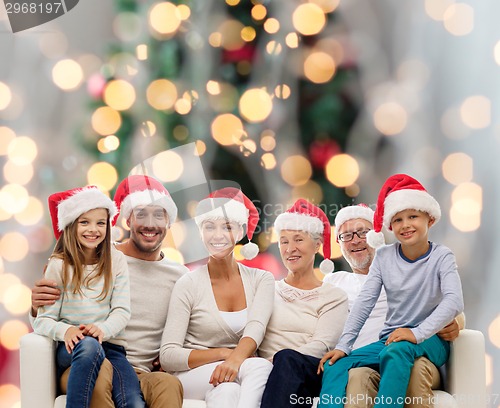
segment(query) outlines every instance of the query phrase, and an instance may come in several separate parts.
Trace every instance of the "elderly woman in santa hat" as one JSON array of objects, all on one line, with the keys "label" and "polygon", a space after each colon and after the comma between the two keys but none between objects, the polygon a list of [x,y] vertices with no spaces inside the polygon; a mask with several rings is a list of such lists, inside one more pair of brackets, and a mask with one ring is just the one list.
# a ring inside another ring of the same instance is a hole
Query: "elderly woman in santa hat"
[{"label": "elderly woman in santa hat", "polygon": [[314,261],[322,243],[325,259],[320,263],[320,268],[324,274],[333,271],[333,264],[330,258],[331,231],[329,221],[325,213],[319,208],[303,199],[299,199],[289,210],[278,216],[274,224],[278,239],[278,243],[282,260],[288,271],[287,276],[282,280],[276,282],[273,314],[268,325],[265,337],[259,349],[259,355],[273,361],[274,365],[264,392],[261,407],[274,408],[297,406],[312,406],[314,397],[318,397],[321,386],[321,377],[317,375],[317,367],[321,357],[325,352],[335,347],[347,317],[348,311],[347,295],[344,291],[318,279],[314,271]]},{"label": "elderly woman in santa hat", "polygon": [[[253,204],[239,189],[225,188],[216,191],[198,203],[195,220],[199,228],[202,240],[209,254],[208,263],[179,279],[173,290],[160,353],[160,360],[163,369],[176,375],[183,385],[185,398],[205,400],[208,407],[239,407],[258,408],[268,375],[273,365],[265,358],[251,358],[262,341],[272,310],[274,295],[274,277],[270,272],[248,267],[236,262],[233,253],[236,243],[246,235],[251,239],[259,218],[257,210]],[[249,258],[257,254],[258,248],[254,243],[241,250]]]}]

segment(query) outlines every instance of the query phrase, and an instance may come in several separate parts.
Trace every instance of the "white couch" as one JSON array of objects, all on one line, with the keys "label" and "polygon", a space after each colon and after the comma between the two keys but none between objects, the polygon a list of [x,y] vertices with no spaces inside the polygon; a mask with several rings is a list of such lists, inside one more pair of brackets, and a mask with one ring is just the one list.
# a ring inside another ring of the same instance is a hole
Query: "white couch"
[{"label": "white couch", "polygon": [[[452,343],[451,354],[447,367],[448,376],[445,388],[447,392],[441,391],[435,391],[435,408],[486,408],[485,340],[481,332],[467,329],[462,331],[457,340]],[[21,337],[20,348],[20,365],[21,407],[26,408],[64,408],[66,396],[62,395],[56,398],[55,351],[55,342],[45,337],[31,333]],[[184,400],[183,408],[206,408],[205,402],[196,400]]]}]

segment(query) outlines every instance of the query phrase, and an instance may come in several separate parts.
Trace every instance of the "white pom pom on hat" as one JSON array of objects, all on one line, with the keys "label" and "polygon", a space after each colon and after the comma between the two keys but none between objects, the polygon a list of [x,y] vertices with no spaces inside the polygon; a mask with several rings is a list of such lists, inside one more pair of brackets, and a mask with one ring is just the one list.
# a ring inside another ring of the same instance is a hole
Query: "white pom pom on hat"
[{"label": "white pom pom on hat", "polygon": [[303,231],[311,233],[318,233],[323,235],[323,249],[324,259],[320,264],[320,272],[327,274],[334,271],[334,263],[329,259],[331,256],[331,227],[327,216],[321,209],[304,199],[298,199],[287,211],[279,215],[276,219],[274,225],[277,234],[279,235],[282,230],[290,230]]},{"label": "white pom pom on hat", "polygon": [[227,219],[246,226],[246,232],[249,242],[243,245],[240,251],[241,255],[246,259],[250,260],[256,257],[259,252],[259,247],[254,243],[250,242],[257,226],[259,219],[259,214],[257,209],[251,200],[240,190],[234,187],[226,187],[214,191],[206,198],[200,201],[197,206],[196,211],[195,221],[199,228],[205,220]]},{"label": "white pom pom on hat", "polygon": [[367,236],[367,243],[372,247],[377,248],[385,244],[385,241],[382,229],[384,227],[391,231],[390,223],[394,215],[401,211],[408,209],[412,209],[425,212],[437,222],[441,217],[441,210],[438,203],[425,189],[417,180],[406,174],[395,174],[387,179],[380,191],[377,201],[377,205],[374,216],[373,225],[374,229]]}]

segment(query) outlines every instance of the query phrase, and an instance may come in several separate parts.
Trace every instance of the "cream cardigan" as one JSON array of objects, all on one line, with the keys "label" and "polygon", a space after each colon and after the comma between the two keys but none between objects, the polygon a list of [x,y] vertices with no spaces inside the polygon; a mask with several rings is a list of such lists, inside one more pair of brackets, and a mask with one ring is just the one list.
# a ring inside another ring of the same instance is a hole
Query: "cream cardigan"
[{"label": "cream cardigan", "polygon": [[174,372],[189,370],[188,359],[192,350],[224,347],[229,348],[235,348],[242,337],[251,337],[259,346],[264,336],[267,324],[272,312],[274,296],[274,276],[269,272],[238,264],[244,288],[248,313],[248,321],[244,328],[236,333],[229,327],[222,317],[217,306],[211,284],[207,266],[201,267],[181,277],[175,285],[171,298],[166,325],[163,333],[160,354],[160,359],[162,367],[165,371]]}]

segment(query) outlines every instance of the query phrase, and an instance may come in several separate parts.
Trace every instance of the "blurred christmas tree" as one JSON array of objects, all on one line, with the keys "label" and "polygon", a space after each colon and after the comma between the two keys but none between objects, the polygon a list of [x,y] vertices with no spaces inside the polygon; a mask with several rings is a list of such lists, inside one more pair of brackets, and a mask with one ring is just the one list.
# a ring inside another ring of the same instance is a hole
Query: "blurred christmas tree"
[{"label": "blurred christmas tree", "polygon": [[[360,192],[356,185],[357,169],[355,161],[332,163],[332,158],[341,156],[358,108],[351,95],[357,80],[356,67],[342,25],[335,12],[339,0],[318,0],[309,2],[283,1],[188,1],[156,2],[129,0],[115,0],[118,12],[112,26],[120,42],[110,46],[108,59],[97,73],[87,81],[87,90],[92,97],[88,119],[79,137],[81,144],[99,161],[108,162],[116,168],[120,177],[125,177],[135,163],[169,148],[195,141],[204,166],[211,179],[228,179],[239,183],[247,195],[262,202],[289,202],[301,195],[317,203],[346,205]],[[335,213],[328,212],[332,222]]]}]

